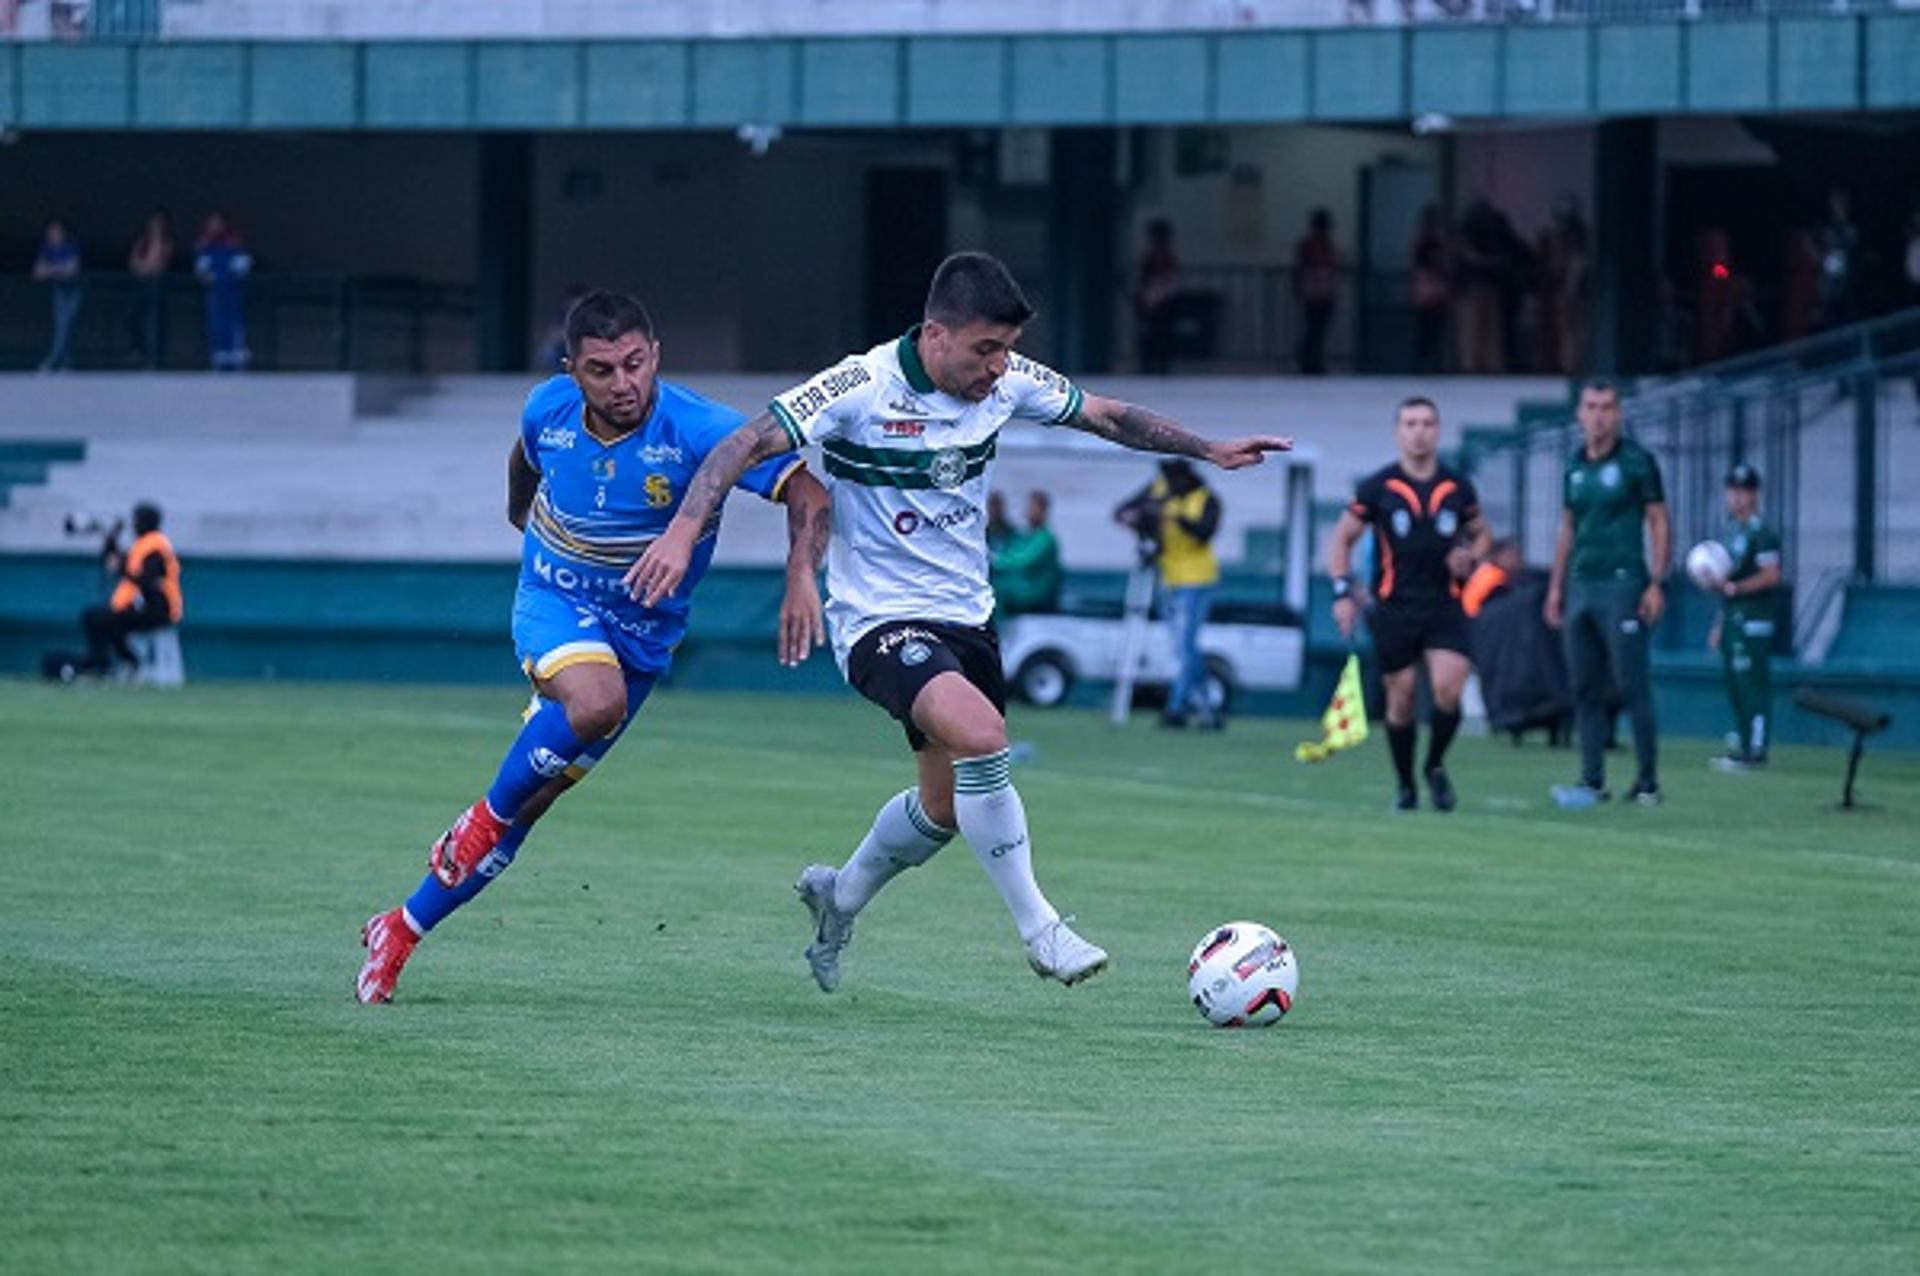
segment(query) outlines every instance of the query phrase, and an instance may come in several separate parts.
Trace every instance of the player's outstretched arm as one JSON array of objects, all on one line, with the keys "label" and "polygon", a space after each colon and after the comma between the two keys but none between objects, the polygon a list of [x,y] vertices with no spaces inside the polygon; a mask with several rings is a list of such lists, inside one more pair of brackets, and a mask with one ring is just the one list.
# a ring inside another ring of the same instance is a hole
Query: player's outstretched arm
[{"label": "player's outstretched arm", "polygon": [[768,411],[742,424],[707,455],[693,477],[667,530],[653,541],[623,578],[631,596],[650,607],[673,592],[684,576],[702,528],[740,477],[757,462],[794,449],[793,439]]},{"label": "player's outstretched arm", "polygon": [[1294,440],[1283,436],[1262,435],[1217,442],[1201,438],[1172,420],[1133,403],[1086,394],[1076,415],[1064,424],[1135,450],[1193,457],[1230,470],[1261,463],[1266,452],[1291,451]]},{"label": "player's outstretched arm", "polygon": [[826,643],[821,600],[816,577],[831,539],[831,494],[806,468],[799,468],[789,477],[779,497],[787,507],[790,544],[785,591],[779,615],[778,659],[782,665],[793,666],[802,663],[815,647]]}]

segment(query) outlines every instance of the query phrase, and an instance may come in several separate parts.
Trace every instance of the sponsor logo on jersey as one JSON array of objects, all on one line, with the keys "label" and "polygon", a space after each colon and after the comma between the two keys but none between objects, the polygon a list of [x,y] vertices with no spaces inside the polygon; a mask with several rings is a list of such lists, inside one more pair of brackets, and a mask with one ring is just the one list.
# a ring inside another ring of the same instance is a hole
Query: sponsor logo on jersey
[{"label": "sponsor logo on jersey", "polygon": [[1621,482],[1621,472],[1617,463],[1609,462],[1600,472],[1600,480],[1603,486],[1610,488],[1617,488]]},{"label": "sponsor logo on jersey", "polygon": [[915,420],[888,420],[881,423],[882,432],[886,437],[903,438],[916,438],[924,435],[927,422]]},{"label": "sponsor logo on jersey", "polygon": [[1436,518],[1436,529],[1442,537],[1450,538],[1458,531],[1459,520],[1455,511],[1448,509],[1443,509]]},{"label": "sponsor logo on jersey", "polygon": [[787,397],[785,405],[797,424],[807,421],[850,390],[871,381],[872,377],[864,365],[857,362],[850,362],[823,373]]},{"label": "sponsor logo on jersey", "polygon": [[961,487],[966,482],[967,458],[960,448],[947,448],[936,453],[929,468],[929,476],[934,486],[942,490],[952,490]]},{"label": "sponsor logo on jersey", "polygon": [[920,665],[931,657],[931,649],[926,643],[916,640],[907,643],[900,648],[899,659],[902,664],[911,667]]},{"label": "sponsor logo on jersey", "polygon": [[654,473],[648,475],[645,481],[644,488],[649,506],[658,508],[670,505],[675,497],[670,479],[665,475]]},{"label": "sponsor logo on jersey", "polygon": [[683,464],[686,458],[683,450],[676,446],[660,444],[648,444],[641,448],[639,454],[640,460],[646,465],[655,465],[668,463]]},{"label": "sponsor logo on jersey", "polygon": [[534,574],[544,582],[562,590],[570,592],[603,592],[625,596],[627,591],[620,574],[587,571],[553,563],[537,552],[533,564]]},{"label": "sponsor logo on jersey", "polygon": [[1404,539],[1411,533],[1411,516],[1408,510],[1404,508],[1396,508],[1389,519],[1395,536]]},{"label": "sponsor logo on jersey", "polygon": [[901,510],[893,519],[893,527],[900,536],[911,536],[924,527],[939,530],[949,530],[966,525],[981,517],[981,509],[971,502],[961,501],[957,507],[931,515],[924,515],[914,510]]},{"label": "sponsor logo on jersey", "polygon": [[1586,476],[1584,470],[1575,470],[1570,473],[1569,477],[1571,485],[1578,487],[1584,484]]},{"label": "sponsor logo on jersey", "polygon": [[598,457],[592,459],[590,463],[590,471],[592,478],[599,482],[610,482],[615,478],[617,470],[616,457]]},{"label": "sponsor logo on jersey", "polygon": [[926,415],[929,410],[925,404],[910,392],[902,392],[886,405],[886,410],[908,418]]},{"label": "sponsor logo on jersey", "polygon": [[578,436],[574,429],[563,427],[546,427],[540,432],[537,446],[562,450],[571,450],[574,446]]}]

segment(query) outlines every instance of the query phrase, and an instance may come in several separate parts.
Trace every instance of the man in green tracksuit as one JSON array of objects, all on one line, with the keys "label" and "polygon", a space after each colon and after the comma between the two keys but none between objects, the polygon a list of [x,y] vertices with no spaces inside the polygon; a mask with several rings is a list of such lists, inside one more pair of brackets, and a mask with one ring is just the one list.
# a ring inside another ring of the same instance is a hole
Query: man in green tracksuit
[{"label": "man in green tracksuit", "polygon": [[1584,441],[1569,459],[1563,482],[1563,514],[1545,608],[1547,624],[1564,630],[1581,756],[1579,784],[1553,786],[1555,803],[1570,809],[1589,808],[1605,801],[1604,757],[1616,695],[1630,714],[1638,774],[1627,796],[1642,805],[1655,806],[1662,800],[1657,773],[1657,735],[1650,680],[1649,632],[1664,612],[1663,580],[1670,552],[1670,526],[1659,467],[1650,452],[1621,435],[1619,393],[1609,382],[1593,381],[1582,388],[1577,411]]},{"label": "man in green tracksuit", "polygon": [[1734,563],[1728,579],[1720,588],[1725,600],[1708,642],[1720,649],[1735,723],[1728,754],[1714,759],[1715,768],[1726,771],[1745,771],[1766,765],[1769,740],[1770,692],[1770,661],[1777,612],[1778,590],[1782,578],[1780,537],[1762,523],[1758,510],[1761,481],[1757,470],[1743,462],[1732,467],[1726,479],[1726,503],[1731,522],[1725,543]]}]

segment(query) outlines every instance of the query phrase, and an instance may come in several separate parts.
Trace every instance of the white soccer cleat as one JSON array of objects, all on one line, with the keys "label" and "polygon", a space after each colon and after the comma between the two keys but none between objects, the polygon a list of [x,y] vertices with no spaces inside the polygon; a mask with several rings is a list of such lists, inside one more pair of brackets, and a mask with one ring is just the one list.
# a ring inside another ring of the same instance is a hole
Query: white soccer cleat
[{"label": "white soccer cleat", "polygon": [[796,892],[813,917],[816,935],[804,952],[815,980],[823,992],[833,992],[840,984],[839,958],[853,933],[854,918],[839,911],[833,904],[838,870],[817,863],[805,869],[795,885]]},{"label": "white soccer cleat", "polygon": [[1110,957],[1105,950],[1083,939],[1066,924],[1071,918],[1055,920],[1027,942],[1029,964],[1036,974],[1044,978],[1053,978],[1069,986],[1091,977],[1106,968]]}]

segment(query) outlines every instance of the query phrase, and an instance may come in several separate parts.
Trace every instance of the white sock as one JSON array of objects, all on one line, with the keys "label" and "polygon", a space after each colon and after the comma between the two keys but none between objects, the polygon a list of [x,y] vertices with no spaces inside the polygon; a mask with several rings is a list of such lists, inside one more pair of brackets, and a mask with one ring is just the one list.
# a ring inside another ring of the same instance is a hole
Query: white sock
[{"label": "white sock", "polygon": [[924,864],[954,836],[956,831],[939,825],[926,814],[919,801],[917,789],[908,789],[894,796],[880,808],[871,829],[838,874],[834,895],[834,908],[848,915],[857,914],[889,880],[907,869]]},{"label": "white sock", "polygon": [[1060,917],[1036,883],[1032,870],[1031,849],[1023,803],[1010,782],[1010,762],[1007,750],[982,757],[955,760],[955,813],[960,829],[1011,912],[1022,940],[1028,940]]}]

